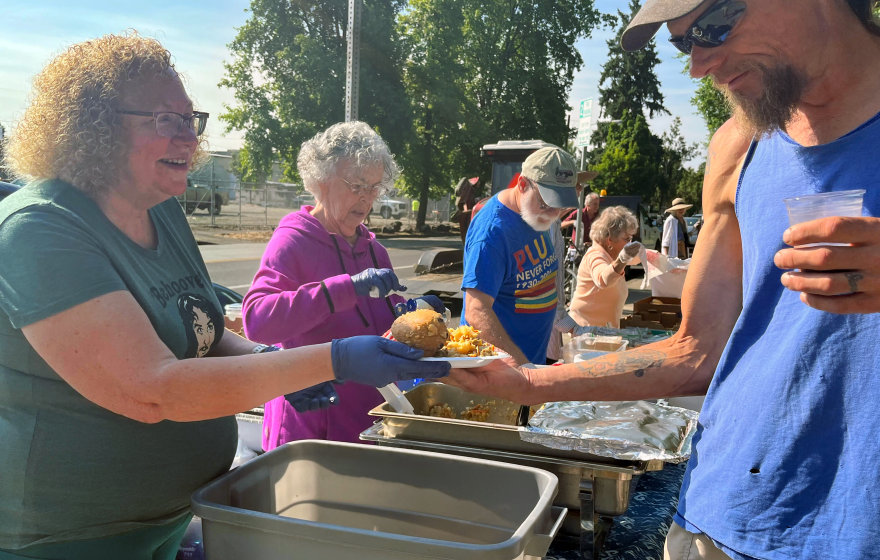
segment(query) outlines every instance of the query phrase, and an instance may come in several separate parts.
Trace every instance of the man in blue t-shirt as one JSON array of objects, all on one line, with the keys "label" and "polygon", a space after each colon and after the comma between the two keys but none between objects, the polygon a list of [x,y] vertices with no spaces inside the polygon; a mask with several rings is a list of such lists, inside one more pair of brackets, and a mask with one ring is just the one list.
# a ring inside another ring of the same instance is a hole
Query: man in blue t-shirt
[{"label": "man in blue t-shirt", "polygon": [[549,231],[566,209],[577,205],[576,185],[577,169],[574,159],[564,151],[554,146],[536,151],[526,159],[516,185],[491,198],[472,221],[465,243],[463,289],[466,295],[462,321],[481,331],[483,339],[510,353],[518,363],[544,364],[558,300],[556,281],[558,262]]}]

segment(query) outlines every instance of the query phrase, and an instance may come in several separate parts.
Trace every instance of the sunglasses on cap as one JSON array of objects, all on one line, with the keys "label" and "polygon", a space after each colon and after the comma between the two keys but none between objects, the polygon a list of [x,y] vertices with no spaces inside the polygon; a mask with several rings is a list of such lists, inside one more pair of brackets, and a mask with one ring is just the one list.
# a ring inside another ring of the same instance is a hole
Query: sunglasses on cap
[{"label": "sunglasses on cap", "polygon": [[721,0],[711,6],[697,18],[684,35],[670,37],[669,41],[682,53],[690,55],[694,46],[705,48],[714,48],[720,46],[727,38],[734,27],[744,14],[746,7],[745,2],[734,0]]}]

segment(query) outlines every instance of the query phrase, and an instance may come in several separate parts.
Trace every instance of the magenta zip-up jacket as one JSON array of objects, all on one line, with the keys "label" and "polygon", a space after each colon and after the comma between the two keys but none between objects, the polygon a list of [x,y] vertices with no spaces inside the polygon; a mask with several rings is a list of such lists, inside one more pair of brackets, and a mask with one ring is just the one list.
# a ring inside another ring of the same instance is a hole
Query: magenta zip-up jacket
[{"label": "magenta zip-up jacket", "polygon": [[[387,251],[364,225],[359,225],[359,238],[353,247],[341,236],[328,232],[310,212],[314,207],[305,206],[283,218],[268,244],[259,269],[243,303],[244,330],[248,339],[262,344],[280,344],[284,349],[329,342],[334,339],[362,335],[381,335],[389,329],[394,319],[393,305],[404,300],[398,296],[383,299],[356,296],[350,276],[369,268],[393,268]],[[263,447],[266,452],[290,440],[319,439],[359,443],[358,435],[373,423],[367,412],[384,401],[376,388],[351,382],[336,387],[340,398],[339,404],[321,411],[297,413],[282,396],[266,403],[263,430]]]}]

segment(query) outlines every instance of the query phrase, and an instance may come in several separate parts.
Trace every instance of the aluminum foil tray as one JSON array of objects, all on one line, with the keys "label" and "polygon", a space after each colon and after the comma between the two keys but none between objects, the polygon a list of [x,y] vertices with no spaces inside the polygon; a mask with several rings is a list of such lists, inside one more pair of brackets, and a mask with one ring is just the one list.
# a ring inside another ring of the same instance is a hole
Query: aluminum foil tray
[{"label": "aluminum foil tray", "polygon": [[[415,411],[415,415],[397,413],[386,402],[372,410],[368,414],[382,418],[384,436],[418,441],[433,442],[572,459],[618,466],[631,466],[633,461],[624,461],[588,453],[578,449],[552,449],[538,443],[524,441],[520,435],[525,429],[515,425],[520,405],[506,400],[469,393],[455,387],[439,383],[424,383],[405,393]],[[491,411],[485,423],[458,419],[462,411],[478,404],[487,405]],[[432,417],[428,415],[431,406],[447,404],[455,414],[455,419]]]},{"label": "aluminum foil tray", "polygon": [[571,401],[548,403],[531,418],[528,428],[518,433],[524,441],[559,450],[575,450],[621,460],[636,461],[659,460],[676,463],[688,459],[690,455],[692,438],[696,430],[698,413],[691,410],[643,401],[617,402],[596,402]]}]

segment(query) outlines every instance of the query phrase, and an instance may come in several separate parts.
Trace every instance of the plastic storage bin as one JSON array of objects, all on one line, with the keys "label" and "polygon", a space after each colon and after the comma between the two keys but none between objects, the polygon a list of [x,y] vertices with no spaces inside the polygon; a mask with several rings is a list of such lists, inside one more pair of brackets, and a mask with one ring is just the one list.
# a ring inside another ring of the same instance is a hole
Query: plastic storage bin
[{"label": "plastic storage bin", "polygon": [[565,516],[565,508],[550,508],[558,487],[557,476],[538,469],[435,453],[324,441],[307,440],[286,444],[251,461],[197,491],[192,498],[193,512],[202,518],[206,556],[212,560],[255,559],[411,560],[429,558],[457,560],[509,560],[543,557]]}]

